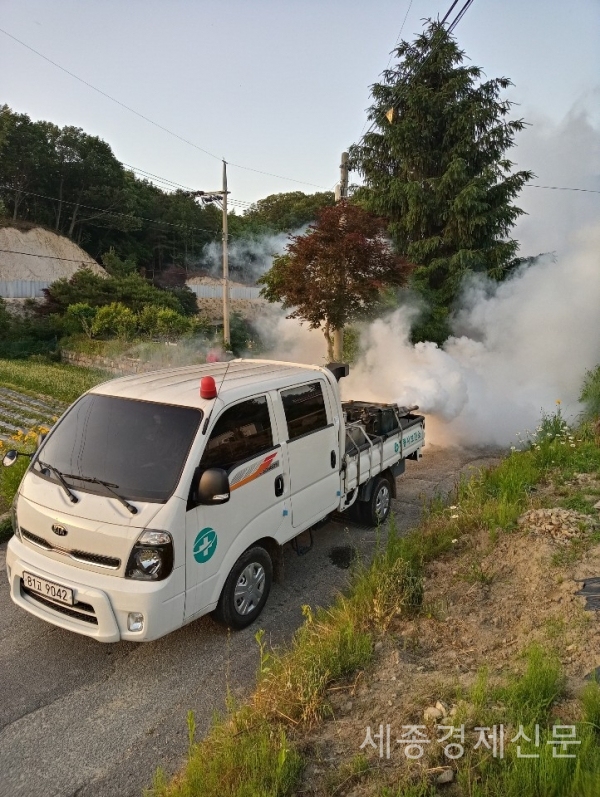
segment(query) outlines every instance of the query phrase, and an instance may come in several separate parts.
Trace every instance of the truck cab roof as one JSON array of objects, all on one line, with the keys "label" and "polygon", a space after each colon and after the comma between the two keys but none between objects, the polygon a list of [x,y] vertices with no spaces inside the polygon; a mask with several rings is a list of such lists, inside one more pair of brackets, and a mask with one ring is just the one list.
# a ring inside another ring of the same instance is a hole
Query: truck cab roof
[{"label": "truck cab roof", "polygon": [[90,393],[205,409],[213,400],[200,397],[200,381],[202,377],[211,376],[215,379],[218,397],[226,404],[262,392],[303,383],[320,374],[325,374],[331,383],[331,375],[325,368],[277,361],[240,359],[231,361],[171,368],[113,379],[94,387]]}]

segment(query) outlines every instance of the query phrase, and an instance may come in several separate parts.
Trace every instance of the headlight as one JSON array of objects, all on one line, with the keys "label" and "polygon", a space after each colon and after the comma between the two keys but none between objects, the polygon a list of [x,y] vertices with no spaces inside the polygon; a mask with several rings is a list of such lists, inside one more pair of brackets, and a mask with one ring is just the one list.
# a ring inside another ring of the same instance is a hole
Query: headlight
[{"label": "headlight", "polygon": [[171,535],[166,531],[145,530],[140,536],[134,546],[129,558],[125,574],[127,578],[150,581],[158,581],[167,578],[173,568],[173,543]]},{"label": "headlight", "polygon": [[21,536],[20,529],[18,523],[17,512],[16,508],[18,497],[18,492],[14,498],[11,505],[10,515],[13,532],[17,539],[21,540]]}]

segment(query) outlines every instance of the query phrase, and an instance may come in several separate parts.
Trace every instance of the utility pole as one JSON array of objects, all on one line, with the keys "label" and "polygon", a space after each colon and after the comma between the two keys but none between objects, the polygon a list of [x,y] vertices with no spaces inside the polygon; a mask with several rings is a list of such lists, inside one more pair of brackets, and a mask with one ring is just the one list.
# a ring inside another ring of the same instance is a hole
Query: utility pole
[{"label": "utility pole", "polygon": [[[343,152],[341,157],[340,170],[340,179],[339,188],[336,192],[336,202],[345,201],[348,195],[348,190],[349,170],[348,166],[349,152]],[[343,328],[333,330],[333,340],[334,360],[341,363],[343,359]]]},{"label": "utility pole", "polygon": [[222,233],[223,263],[223,328],[224,346],[227,351],[230,347],[231,342],[230,335],[230,307],[229,284],[228,247],[228,230],[227,207],[227,180],[226,161],[223,160],[222,206],[223,210]]},{"label": "utility pole", "polygon": [[188,192],[188,196],[195,198],[199,198],[203,204],[222,202],[222,247],[223,251],[222,260],[223,268],[222,285],[223,307],[223,330],[224,346],[227,351],[231,345],[230,332],[230,295],[229,278],[228,255],[228,228],[227,205],[227,194],[228,196],[226,161],[223,159],[222,190],[208,192],[201,190]]}]

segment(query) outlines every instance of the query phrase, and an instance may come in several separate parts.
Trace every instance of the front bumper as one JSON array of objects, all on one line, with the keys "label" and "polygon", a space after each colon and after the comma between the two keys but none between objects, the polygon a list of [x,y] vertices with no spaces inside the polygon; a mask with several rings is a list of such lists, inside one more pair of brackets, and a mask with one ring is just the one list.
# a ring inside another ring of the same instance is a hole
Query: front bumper
[{"label": "front bumper", "polygon": [[[50,559],[26,546],[13,536],[8,544],[6,561],[11,597],[14,603],[39,618],[65,629],[94,638],[101,642],[116,642],[122,639],[132,641],[152,641],[182,626],[183,621],[185,594],[185,567],[178,567],[166,580],[159,582],[143,582],[92,572]],[[24,571],[72,589],[75,601],[73,606],[62,605],[27,590],[22,581]],[[138,612],[144,615],[143,631],[133,632],[127,630],[127,617],[130,612]]]}]

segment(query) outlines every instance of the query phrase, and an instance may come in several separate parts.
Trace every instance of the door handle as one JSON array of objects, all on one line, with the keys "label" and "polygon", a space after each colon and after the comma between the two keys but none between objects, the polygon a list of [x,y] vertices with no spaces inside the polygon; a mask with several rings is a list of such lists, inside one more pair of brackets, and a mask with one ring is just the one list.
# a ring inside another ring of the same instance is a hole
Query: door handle
[{"label": "door handle", "polygon": [[335,450],[331,450],[331,467],[335,469],[337,461],[337,456]]},{"label": "door handle", "polygon": [[284,480],[282,474],[276,477],[274,485],[275,485],[275,495],[278,497],[282,495],[284,491]]}]

